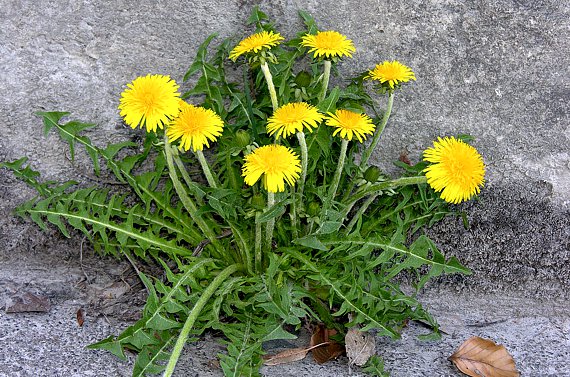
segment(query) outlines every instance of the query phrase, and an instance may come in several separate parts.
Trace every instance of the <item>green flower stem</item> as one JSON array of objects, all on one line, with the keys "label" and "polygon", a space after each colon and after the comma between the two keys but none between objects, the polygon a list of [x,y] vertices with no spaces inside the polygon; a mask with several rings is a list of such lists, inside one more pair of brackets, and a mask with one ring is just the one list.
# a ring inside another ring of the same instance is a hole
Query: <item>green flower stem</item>
[{"label": "green flower stem", "polygon": [[[270,250],[271,252],[273,233],[275,223],[275,219],[274,218],[269,220],[268,221],[266,225],[266,246],[269,252]],[[275,194],[272,192],[268,192],[267,207],[267,211],[271,209],[274,206],[275,202]]]},{"label": "green flower stem", "polygon": [[298,183],[299,187],[299,193],[302,201],[303,197],[303,190],[305,186],[305,179],[307,179],[307,169],[309,158],[309,151],[307,147],[307,140],[305,140],[305,132],[297,132],[297,140],[299,140],[299,146],[301,149],[301,178]]},{"label": "green flower stem", "polygon": [[[173,154],[173,159],[179,170],[186,184],[192,192],[196,192],[199,189],[196,183],[192,181],[190,177],[186,168],[181,160],[177,149],[175,148],[172,150]],[[202,199],[198,195],[194,195],[196,202],[198,206],[202,206],[204,204]]]},{"label": "green flower stem", "polygon": [[223,270],[220,273],[203,292],[191,311],[182,328],[180,334],[174,347],[163,375],[163,377],[170,377],[173,373],[178,360],[191,331],[200,313],[206,304],[222,283],[231,275],[243,267],[238,264],[234,264],[227,267]]},{"label": "green flower stem", "polygon": [[324,60],[323,86],[320,93],[318,99],[319,102],[323,101],[326,96],[327,91],[330,78],[330,73],[332,64],[330,60]]},{"label": "green flower stem", "polygon": [[391,90],[388,97],[388,102],[387,107],[384,113],[380,124],[376,130],[372,141],[368,148],[364,152],[359,166],[363,169],[365,168],[372,153],[375,149],[379,141],[381,135],[388,121],[392,111],[394,94]]},{"label": "green flower stem", "polygon": [[302,170],[300,179],[298,182],[298,187],[299,203],[298,210],[302,210],[304,186],[306,179],[308,164],[308,150],[304,132],[299,132],[296,134],[298,139],[301,152],[301,168]]},{"label": "green flower stem", "polygon": [[293,199],[291,203],[291,210],[290,212],[292,228],[292,233],[293,239],[299,238],[298,237],[298,218],[297,214],[298,210],[297,205],[297,199],[296,197],[299,193],[296,192],[296,190],[295,186],[291,186],[291,194]]},{"label": "green flower stem", "polygon": [[207,180],[209,185],[213,188],[217,188],[217,185],[215,180],[212,174],[208,164],[202,151],[203,150],[196,150],[195,153],[200,163]]},{"label": "green flower stem", "polygon": [[262,211],[257,211],[255,217],[255,269],[258,273],[262,273],[262,224],[259,220],[260,215],[261,217]]},{"label": "green flower stem", "polygon": [[278,107],[278,103],[276,91],[273,82],[271,73],[268,65],[266,61],[264,61],[261,65],[261,69],[265,77],[268,87],[273,108],[274,112]]},{"label": "green flower stem", "polygon": [[[308,166],[308,149],[304,132],[298,132],[296,135],[298,139],[301,152],[301,176],[298,182],[297,187],[297,192],[293,191],[293,203],[298,199],[298,204],[293,204],[293,220],[292,218],[293,226],[293,234],[294,238],[298,238],[298,226],[299,212],[303,210],[304,206],[303,196]],[[295,198],[295,194],[297,195]]]},{"label": "green flower stem", "polygon": [[205,236],[211,243],[217,253],[217,257],[223,258],[225,256],[225,252],[222,246],[218,241],[215,234],[201,216],[197,216],[197,207],[187,194],[178,177],[173,161],[173,154],[172,147],[165,135],[165,140],[164,149],[169,170],[169,174],[172,182],[177,193],[185,208],[194,222],[195,222]]},{"label": "green flower stem", "polygon": [[329,188],[328,194],[325,200],[322,212],[323,216],[326,216],[327,211],[330,209],[336,193],[340,180],[344,166],[348,144],[348,140],[342,138],[341,144],[341,148],[337,168],[331,184]]},{"label": "green flower stem", "polygon": [[371,204],[372,204],[379,194],[377,193],[372,195],[364,202],[345,229],[345,234],[349,234],[352,229],[356,224],[358,221],[366,211]]}]

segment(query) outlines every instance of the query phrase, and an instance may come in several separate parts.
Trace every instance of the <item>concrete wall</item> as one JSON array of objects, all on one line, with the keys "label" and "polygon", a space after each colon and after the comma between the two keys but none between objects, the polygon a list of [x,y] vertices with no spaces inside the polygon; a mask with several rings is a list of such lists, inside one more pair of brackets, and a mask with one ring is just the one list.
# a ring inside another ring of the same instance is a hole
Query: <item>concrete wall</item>
[{"label": "concrete wall", "polygon": [[[443,279],[442,285],[464,289],[518,292],[527,296],[568,296],[570,269],[570,169],[568,116],[570,51],[570,6],[562,1],[531,1],[503,0],[491,1],[329,1],[229,1],[225,2],[191,1],[18,1],[0,0],[0,130],[0,160],[10,160],[28,155],[35,169],[42,171],[47,179],[79,177],[89,181],[89,168],[81,158],[74,165],[66,160],[66,148],[54,134],[44,137],[40,120],[32,114],[38,110],[66,110],[83,120],[98,123],[100,128],[89,136],[102,144],[131,137],[134,132],[124,127],[116,109],[124,84],[145,73],[169,74],[180,82],[198,46],[211,32],[219,32],[221,37],[234,36],[241,37],[251,32],[243,27],[253,5],[259,4],[286,37],[293,37],[301,25],[297,9],[309,10],[323,30],[336,29],[353,39],[358,52],[340,65],[341,72],[353,73],[367,69],[386,59],[397,59],[413,68],[417,79],[397,94],[392,118],[373,161],[392,172],[391,162],[405,149],[414,162],[435,137],[466,132],[476,137],[476,144],[488,166],[487,183],[478,203],[466,205],[472,227],[466,231],[458,219],[450,219],[431,231],[448,255],[455,254],[476,272],[472,277]],[[7,254],[28,248],[27,226],[9,215],[9,211],[32,193],[5,171],[0,171],[0,251]]]}]

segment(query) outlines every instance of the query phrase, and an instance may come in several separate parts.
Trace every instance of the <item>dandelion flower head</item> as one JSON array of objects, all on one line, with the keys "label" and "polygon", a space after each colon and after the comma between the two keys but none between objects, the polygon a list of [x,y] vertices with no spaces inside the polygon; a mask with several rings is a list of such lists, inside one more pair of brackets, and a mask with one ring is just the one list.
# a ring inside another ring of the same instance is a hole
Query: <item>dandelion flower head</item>
[{"label": "dandelion flower head", "polygon": [[439,138],[433,144],[433,148],[429,148],[424,151],[424,160],[431,163],[424,171],[429,185],[437,192],[441,192],[441,198],[450,203],[458,204],[469,199],[480,192],[480,187],[484,186],[484,180],[485,168],[482,157],[475,148],[461,140],[451,137]]},{"label": "dandelion flower head", "polygon": [[352,41],[342,34],[335,31],[322,31],[314,35],[308,34],[302,37],[301,45],[310,48],[309,53],[313,53],[314,58],[324,57],[328,59],[345,56],[352,57],[352,53],[356,51]]},{"label": "dandelion flower head", "polygon": [[297,103],[291,103],[284,105],[277,109],[274,113],[268,120],[267,128],[269,135],[276,134],[277,138],[283,137],[287,137],[292,134],[303,131],[305,127],[310,131],[317,127],[324,117],[318,110],[316,107],[303,102],[299,102]]},{"label": "dandelion flower head", "polygon": [[142,127],[146,127],[147,132],[155,132],[157,128],[163,128],[163,125],[168,123],[178,115],[179,109],[180,94],[178,91],[179,86],[169,76],[149,75],[136,78],[131,83],[127,84],[127,88],[122,92],[119,106],[120,114],[128,125],[134,129],[138,126]]},{"label": "dandelion flower head", "polygon": [[374,69],[369,71],[365,78],[378,81],[382,84],[387,82],[390,88],[393,89],[396,84],[407,82],[410,80],[416,80],[414,72],[408,67],[395,60],[391,62],[387,61],[377,65]]},{"label": "dandelion flower head", "polygon": [[357,138],[359,142],[363,142],[366,138],[366,134],[373,134],[375,127],[370,117],[365,114],[360,114],[348,110],[340,109],[333,113],[329,113],[326,122],[328,126],[336,127],[336,129],[333,133],[333,136],[339,134],[342,139],[351,140],[355,137]]},{"label": "dandelion flower head", "polygon": [[181,105],[181,110],[179,116],[171,122],[166,131],[167,137],[171,142],[181,138],[180,148],[186,151],[191,148],[195,151],[199,150],[203,150],[204,146],[209,147],[209,141],[214,142],[222,133],[224,124],[220,116],[210,109],[199,107],[180,101]]},{"label": "dandelion flower head", "polygon": [[258,33],[257,33],[250,36],[241,41],[230,53],[229,58],[236,62],[238,57],[244,54],[252,52],[256,53],[264,49],[269,49],[274,46],[276,46],[284,39],[279,33],[275,33],[271,31],[263,31]]},{"label": "dandelion flower head", "polygon": [[285,182],[292,186],[299,177],[301,170],[300,160],[297,154],[293,152],[290,148],[280,145],[267,145],[256,149],[245,157],[245,162],[242,168],[242,173],[245,183],[251,186],[255,184],[261,177],[264,186],[268,192],[281,192],[285,190]]}]

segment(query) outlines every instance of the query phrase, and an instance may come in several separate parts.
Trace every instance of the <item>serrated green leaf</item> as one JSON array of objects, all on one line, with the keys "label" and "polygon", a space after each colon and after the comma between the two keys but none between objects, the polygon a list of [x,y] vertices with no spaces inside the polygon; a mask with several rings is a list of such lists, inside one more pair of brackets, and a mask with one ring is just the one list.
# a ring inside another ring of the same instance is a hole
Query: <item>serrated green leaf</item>
[{"label": "serrated green leaf", "polygon": [[315,34],[318,32],[318,28],[314,19],[308,12],[301,10],[298,12],[303,21],[306,26],[307,34]]},{"label": "serrated green leaf", "polygon": [[285,339],[283,340],[292,339],[297,339],[297,336],[288,332],[283,329],[284,321],[280,323],[268,323],[268,328],[266,329],[267,333],[261,340],[263,342],[268,342],[266,341]]},{"label": "serrated green leaf", "polygon": [[277,203],[272,207],[268,210],[263,213],[258,217],[257,221],[263,223],[276,218],[284,214],[286,209],[284,207],[291,203],[291,199],[286,199],[288,200],[281,201]]},{"label": "serrated green leaf", "polygon": [[106,350],[110,352],[114,355],[125,361],[127,358],[124,353],[123,348],[120,342],[115,340],[115,336],[109,336],[109,337],[98,342],[86,346],[86,348],[91,349],[97,349]]},{"label": "serrated green leaf", "polygon": [[109,143],[106,148],[100,151],[103,155],[109,159],[114,159],[118,152],[125,148],[136,147],[137,145],[136,143],[128,141],[123,141],[125,142],[113,143]]},{"label": "serrated green leaf", "polygon": [[340,94],[340,90],[338,86],[331,90],[331,91],[327,97],[317,105],[318,109],[325,114],[331,112],[331,113],[335,111],[336,109],[336,105],[339,99]]},{"label": "serrated green leaf", "polygon": [[309,235],[309,236],[304,237],[293,240],[293,243],[296,244],[314,249],[318,250],[327,251],[329,250],[329,247],[328,247],[321,242],[317,237],[313,235]]},{"label": "serrated green leaf", "polygon": [[157,314],[152,316],[150,320],[146,322],[146,327],[157,330],[161,331],[176,328],[182,327],[180,323],[176,321],[170,319],[160,314]]},{"label": "serrated green leaf", "polygon": [[146,347],[139,352],[135,361],[133,368],[133,377],[143,377],[152,374],[156,374],[160,373],[164,370],[165,366],[158,363],[167,360],[170,353],[170,350],[176,338],[170,334],[164,342],[155,346]]},{"label": "serrated green leaf", "polygon": [[47,137],[48,132],[55,126],[59,124],[60,119],[65,116],[71,114],[68,112],[36,112],[35,114],[43,118],[44,128],[44,135],[46,135]]},{"label": "serrated green leaf", "polygon": [[252,24],[260,25],[262,21],[267,20],[268,18],[266,14],[260,10],[258,6],[256,5],[253,9],[251,15],[249,16],[247,20],[247,24],[251,25]]},{"label": "serrated green leaf", "polygon": [[330,234],[339,230],[342,225],[342,222],[338,221],[324,221],[319,228],[316,233],[325,235],[326,234]]},{"label": "serrated green leaf", "polygon": [[217,37],[218,33],[213,33],[208,36],[202,44],[198,47],[194,61],[191,65],[187,71],[184,76],[183,81],[187,81],[191,76],[198,72],[202,70],[202,68],[206,61],[208,47],[212,40]]},{"label": "serrated green leaf", "polygon": [[375,317],[378,313],[369,313],[362,307],[361,303],[357,302],[350,298],[334,279],[330,278],[324,273],[305,255],[293,249],[287,248],[286,252],[304,264],[307,268],[315,273],[312,278],[317,280],[323,284],[330,287],[334,293],[340,300],[341,306],[337,312],[332,315],[341,315],[350,312],[355,313],[357,317],[355,321],[366,324],[362,331],[365,331],[371,329],[377,329],[379,335],[386,335],[396,339],[399,338],[399,334],[389,327],[382,323]]},{"label": "serrated green leaf", "polygon": [[418,339],[422,341],[438,341],[442,339],[442,336],[440,332],[436,331],[435,331],[428,334],[424,334],[418,335]]}]

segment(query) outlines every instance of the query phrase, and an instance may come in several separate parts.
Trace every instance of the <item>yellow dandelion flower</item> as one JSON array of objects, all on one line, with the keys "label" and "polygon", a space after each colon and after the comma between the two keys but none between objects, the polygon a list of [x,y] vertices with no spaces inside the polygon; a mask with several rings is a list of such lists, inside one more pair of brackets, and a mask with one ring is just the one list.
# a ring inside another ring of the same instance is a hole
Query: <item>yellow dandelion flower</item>
[{"label": "yellow dandelion flower", "polygon": [[209,141],[213,142],[222,134],[224,123],[218,114],[211,110],[189,104],[181,100],[181,111],[178,117],[171,122],[166,131],[167,137],[171,142],[181,138],[180,148],[186,151],[191,148],[195,151],[202,150],[204,146],[209,147]]},{"label": "yellow dandelion flower", "polygon": [[336,57],[341,57],[345,56],[352,57],[352,53],[356,51],[352,41],[342,34],[335,31],[325,31],[323,32],[318,32],[316,35],[308,34],[302,37],[301,45],[310,48],[309,53],[314,53],[314,58],[324,57],[328,59]]},{"label": "yellow dandelion flower", "polygon": [[267,191],[272,192],[281,192],[285,190],[285,181],[292,186],[299,177],[301,170],[300,161],[298,155],[289,148],[281,145],[267,145],[256,149],[245,157],[245,162],[242,168],[242,173],[245,183],[252,186],[262,177],[263,184]]},{"label": "yellow dandelion flower", "polygon": [[481,188],[484,184],[485,167],[481,156],[475,148],[464,142],[453,137],[439,138],[434,143],[434,147],[424,151],[424,161],[432,163],[424,171],[429,185],[437,192],[441,192],[441,198],[448,202],[456,204],[469,199],[474,195],[479,193]]},{"label": "yellow dandelion flower", "polygon": [[260,51],[265,48],[270,48],[279,44],[284,39],[279,33],[275,33],[271,31],[264,31],[257,33],[250,36],[241,41],[230,53],[229,58],[236,62],[237,58],[243,54],[252,52],[256,53]]},{"label": "yellow dandelion flower", "polygon": [[416,80],[414,72],[408,67],[395,60],[391,62],[387,61],[377,65],[374,69],[369,71],[365,78],[378,81],[382,84],[387,82],[391,89],[393,89],[395,85],[412,80]]},{"label": "yellow dandelion flower", "polygon": [[269,135],[277,134],[277,137],[287,137],[292,134],[303,131],[304,127],[311,131],[317,127],[324,117],[318,110],[316,107],[303,102],[297,103],[290,103],[280,107],[274,113],[268,120],[267,128]]},{"label": "yellow dandelion flower", "polygon": [[363,142],[366,138],[366,134],[373,134],[375,127],[370,117],[365,114],[361,114],[346,110],[340,109],[333,113],[328,113],[328,117],[325,119],[328,126],[336,127],[336,129],[333,133],[333,136],[339,134],[341,138],[348,140],[352,140],[355,136],[359,142]]},{"label": "yellow dandelion flower", "polygon": [[142,127],[146,127],[147,132],[155,132],[157,127],[162,128],[164,124],[168,124],[170,120],[176,117],[179,112],[180,93],[178,91],[179,86],[169,76],[149,75],[137,78],[127,85],[127,89],[122,92],[119,106],[120,114],[128,125],[134,129],[138,126]]}]

